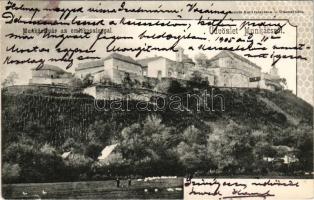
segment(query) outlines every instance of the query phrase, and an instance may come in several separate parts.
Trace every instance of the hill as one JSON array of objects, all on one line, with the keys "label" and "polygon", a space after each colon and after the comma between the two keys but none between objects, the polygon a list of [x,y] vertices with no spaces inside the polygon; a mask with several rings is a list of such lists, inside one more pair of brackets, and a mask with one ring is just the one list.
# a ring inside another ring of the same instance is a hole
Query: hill
[{"label": "hill", "polygon": [[[119,175],[123,176],[184,175],[191,173],[196,173],[201,175],[222,174],[227,175],[244,174],[248,175],[265,174],[293,175],[313,170],[313,107],[289,92],[282,91],[276,92],[264,90],[241,88],[214,88],[200,87],[196,89],[188,86],[184,87],[174,81],[166,87],[170,95],[165,99],[166,105],[178,106],[180,102],[173,103],[173,95],[181,97],[182,111],[175,110],[168,106],[161,110],[154,110],[162,101],[147,104],[147,109],[141,111],[135,108],[139,101],[131,101],[127,102],[132,111],[123,111],[116,109],[96,109],[95,104],[99,107],[105,103],[107,106],[114,101],[97,101],[87,96],[79,97],[32,94],[13,94],[2,91],[2,139],[3,165],[4,183],[17,182],[44,182],[86,180],[96,180]],[[101,163],[97,158],[100,152],[105,146],[114,143],[119,143],[118,147],[105,163]],[[187,94],[196,95],[203,97],[205,89],[211,96],[220,95],[206,102],[203,98],[199,101],[195,98],[189,98]],[[71,152],[72,156],[66,159],[60,156],[65,152]],[[286,163],[284,157],[294,158],[293,162]],[[204,105],[211,109],[206,112]],[[121,105],[125,105],[126,101],[120,101]],[[180,90],[180,95],[174,92]],[[264,159],[271,158],[271,162]],[[120,106],[115,102],[114,106]]]}]

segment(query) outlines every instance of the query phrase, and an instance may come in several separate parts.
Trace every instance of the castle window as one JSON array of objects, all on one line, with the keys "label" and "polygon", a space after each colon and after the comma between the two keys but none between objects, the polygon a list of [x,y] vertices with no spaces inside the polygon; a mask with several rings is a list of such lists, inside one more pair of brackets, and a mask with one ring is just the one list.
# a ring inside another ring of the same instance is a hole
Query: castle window
[{"label": "castle window", "polygon": [[161,78],[162,74],[162,71],[160,69],[157,73],[157,78]]},{"label": "castle window", "polygon": [[224,86],[228,86],[227,85],[226,81],[227,83],[227,77],[228,76],[224,75]]}]

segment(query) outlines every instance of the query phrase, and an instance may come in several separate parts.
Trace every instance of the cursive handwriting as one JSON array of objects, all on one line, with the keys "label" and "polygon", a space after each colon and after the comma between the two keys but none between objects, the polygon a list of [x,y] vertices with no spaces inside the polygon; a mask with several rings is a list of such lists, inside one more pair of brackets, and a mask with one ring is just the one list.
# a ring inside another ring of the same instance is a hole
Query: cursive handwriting
[{"label": "cursive handwriting", "polygon": [[[299,188],[300,186],[299,182],[294,180],[290,180],[266,179],[261,180],[251,179],[218,179],[215,178],[211,179],[198,179],[189,177],[184,180],[184,189],[188,191],[184,192],[189,196],[217,196],[221,199],[237,199],[246,198],[251,199],[255,198],[266,199],[269,197],[274,197],[278,194],[281,195],[284,191],[286,187],[289,191],[293,188]],[[280,194],[276,192],[280,190]]]},{"label": "cursive handwriting", "polygon": [[286,24],[287,23],[280,23],[264,22],[265,21],[261,22],[257,22],[243,21],[240,26],[240,30],[247,26],[260,27],[271,26],[271,27],[273,26],[277,28],[275,31],[275,34],[279,33],[283,28]]},{"label": "cursive handwriting", "polygon": [[268,180],[262,183],[260,183],[256,182],[258,183],[253,182],[252,185],[259,186],[264,186],[262,187],[271,186],[277,186],[292,187],[299,187],[299,185],[298,181],[295,181],[295,182],[291,180],[288,181],[288,183],[284,182],[282,182],[279,180]]},{"label": "cursive handwriting", "polygon": [[40,13],[40,9],[38,8],[29,7],[25,7],[24,4],[17,5],[16,3],[12,2],[9,0],[6,6],[5,5],[5,10],[20,11],[26,11],[32,13],[32,16],[31,18],[32,20],[39,11]]},{"label": "cursive handwriting", "polygon": [[[303,51],[311,47],[306,44],[299,44],[295,42],[286,43],[285,30],[291,27],[286,20],[235,20],[231,18],[233,11],[226,9],[217,9],[216,3],[198,2],[178,3],[175,7],[167,2],[157,2],[139,5],[127,1],[109,4],[105,2],[89,3],[82,5],[67,3],[59,4],[52,7],[41,7],[36,4],[32,6],[16,1],[8,0],[1,15],[5,24],[4,35],[10,42],[6,47],[3,63],[8,65],[33,64],[42,66],[45,61],[56,62],[65,64],[67,69],[74,65],[75,61],[100,59],[104,54],[113,52],[130,54],[134,57],[147,56],[155,52],[168,53],[176,53],[178,47],[183,45],[190,53],[197,51],[207,53],[224,50],[238,52],[243,52],[244,56],[253,60],[258,59],[272,59],[272,66],[283,60],[308,60]],[[21,40],[33,43],[30,45],[18,44]],[[47,42],[48,46],[43,46],[42,41]],[[43,59],[34,59],[42,55]],[[14,27],[15,32],[9,27]],[[19,28],[24,30],[19,33]]]},{"label": "cursive handwriting", "polygon": [[270,193],[270,190],[269,190],[265,192],[244,192],[240,190],[233,189],[232,195],[234,196],[224,196],[223,199],[227,199],[240,198],[259,198],[266,199],[268,197],[272,197],[276,195]]}]

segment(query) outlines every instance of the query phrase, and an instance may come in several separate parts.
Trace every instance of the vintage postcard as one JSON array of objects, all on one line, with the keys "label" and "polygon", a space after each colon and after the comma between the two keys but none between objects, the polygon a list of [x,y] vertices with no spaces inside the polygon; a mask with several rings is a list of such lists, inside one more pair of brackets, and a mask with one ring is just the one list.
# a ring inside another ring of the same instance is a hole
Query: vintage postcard
[{"label": "vintage postcard", "polygon": [[237,199],[302,200],[314,198],[313,137],[313,1],[141,1],[25,0],[3,0],[0,7],[1,18],[1,194],[3,199],[186,199],[227,200]]}]

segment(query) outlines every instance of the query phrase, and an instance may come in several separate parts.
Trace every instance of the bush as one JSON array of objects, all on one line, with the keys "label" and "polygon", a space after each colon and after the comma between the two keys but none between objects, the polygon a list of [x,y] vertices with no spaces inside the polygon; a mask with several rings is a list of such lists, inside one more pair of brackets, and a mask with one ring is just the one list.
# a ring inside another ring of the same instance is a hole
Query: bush
[{"label": "bush", "polygon": [[19,179],[21,171],[19,164],[17,164],[3,163],[2,170],[2,175],[4,184],[5,183],[11,183],[15,182]]},{"label": "bush", "polygon": [[99,144],[93,143],[91,143],[86,146],[84,155],[93,159],[94,160],[96,160],[100,154],[103,148],[104,147]]}]

